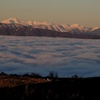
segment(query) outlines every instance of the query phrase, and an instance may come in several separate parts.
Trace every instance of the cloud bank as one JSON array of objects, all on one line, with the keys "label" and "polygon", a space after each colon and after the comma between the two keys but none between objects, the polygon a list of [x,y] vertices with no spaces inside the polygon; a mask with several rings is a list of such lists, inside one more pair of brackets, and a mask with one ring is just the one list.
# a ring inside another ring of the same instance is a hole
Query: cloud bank
[{"label": "cloud bank", "polygon": [[3,71],[9,73],[20,73],[33,72],[38,73],[42,75],[47,75],[50,71],[54,71],[58,73],[59,76],[65,76],[63,77],[71,76],[75,74],[77,74],[80,76],[86,77],[91,76],[100,76],[100,40],[94,40],[74,39],[56,38],[38,37],[18,37],[10,36],[12,37],[6,36],[0,36],[0,71]]}]

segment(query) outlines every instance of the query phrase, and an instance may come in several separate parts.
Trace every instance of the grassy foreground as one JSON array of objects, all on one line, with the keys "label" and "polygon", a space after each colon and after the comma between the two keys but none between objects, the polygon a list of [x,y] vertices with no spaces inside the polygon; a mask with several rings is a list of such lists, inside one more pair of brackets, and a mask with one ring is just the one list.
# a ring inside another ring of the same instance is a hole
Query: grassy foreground
[{"label": "grassy foreground", "polygon": [[0,100],[100,100],[100,77],[86,78],[79,78],[76,76],[75,76],[71,78],[59,78],[51,73],[48,76],[44,77],[41,76],[37,74],[34,74],[34,73],[30,75],[29,74],[19,75],[14,74],[10,75],[8,75],[2,72],[0,75]]}]

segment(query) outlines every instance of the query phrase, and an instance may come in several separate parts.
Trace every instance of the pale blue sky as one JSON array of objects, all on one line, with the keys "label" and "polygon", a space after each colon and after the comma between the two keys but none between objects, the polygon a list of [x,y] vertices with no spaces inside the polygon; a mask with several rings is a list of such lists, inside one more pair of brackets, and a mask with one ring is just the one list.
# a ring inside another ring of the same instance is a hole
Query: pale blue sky
[{"label": "pale blue sky", "polygon": [[14,17],[19,18],[25,20],[25,21],[32,20],[32,21],[37,20],[41,22],[45,21],[57,24],[76,24],[76,23],[81,25],[90,27],[99,26],[100,28],[100,0],[0,0],[0,20],[9,19],[7,18]]}]

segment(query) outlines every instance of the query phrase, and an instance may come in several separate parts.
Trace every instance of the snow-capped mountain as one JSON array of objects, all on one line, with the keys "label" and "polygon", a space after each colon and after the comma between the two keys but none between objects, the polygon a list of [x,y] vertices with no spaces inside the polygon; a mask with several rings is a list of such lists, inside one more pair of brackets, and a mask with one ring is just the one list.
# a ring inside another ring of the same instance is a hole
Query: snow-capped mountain
[{"label": "snow-capped mountain", "polygon": [[26,25],[28,24],[24,21],[18,18],[9,18],[9,19],[1,21],[1,23],[10,24],[18,24],[22,25]]},{"label": "snow-capped mountain", "polygon": [[77,24],[67,25],[64,24],[60,25],[53,24],[46,22],[32,21],[27,21],[27,22],[17,18],[9,18],[9,19],[1,21],[1,23],[10,24],[17,24],[26,26],[30,26],[35,28],[46,29],[60,32],[64,32],[77,33],[82,33],[90,31],[90,29]]},{"label": "snow-capped mountain", "polygon": [[65,33],[67,34],[70,33],[71,35],[75,35],[74,38],[77,34],[77,36],[79,35],[84,36],[82,35],[100,36],[100,29],[99,27],[91,28],[86,27],[76,24],[69,25],[65,24],[58,25],[46,22],[32,21],[24,21],[18,18],[9,18],[9,19],[1,21],[0,20],[1,25],[0,23],[0,29],[3,29],[5,27],[7,29],[9,28],[11,30],[13,29],[14,32],[16,29],[16,33],[18,30],[26,30],[27,28],[27,35],[29,32],[30,31],[35,29],[46,30],[44,31],[48,30],[50,32],[55,32],[62,33],[66,34]]}]

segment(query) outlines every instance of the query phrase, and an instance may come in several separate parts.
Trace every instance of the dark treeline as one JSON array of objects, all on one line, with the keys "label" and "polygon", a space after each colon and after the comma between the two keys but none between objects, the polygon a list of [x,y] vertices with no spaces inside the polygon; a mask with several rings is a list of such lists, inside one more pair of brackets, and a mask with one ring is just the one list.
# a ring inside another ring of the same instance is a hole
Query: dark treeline
[{"label": "dark treeline", "polygon": [[13,74],[9,74],[2,72],[0,72],[0,76],[6,76],[19,77],[23,77],[36,78],[58,78],[58,74],[55,72],[51,71],[50,74],[49,72],[47,76],[43,76],[39,74],[35,73],[31,73],[19,74],[14,74],[12,73]]},{"label": "dark treeline", "polygon": [[38,78],[47,79],[45,78],[52,79],[52,81],[45,82],[41,83],[32,83],[22,84],[12,87],[0,87],[0,100],[100,100],[100,77],[81,78],[76,75],[70,78],[59,78],[56,73],[52,72],[49,73],[48,76],[44,77],[40,76],[42,75],[34,74],[22,74],[24,75],[11,74],[9,75],[2,72],[0,73],[0,77],[2,77],[3,76],[5,78],[4,76],[13,77],[25,77],[34,78],[32,77]]}]

